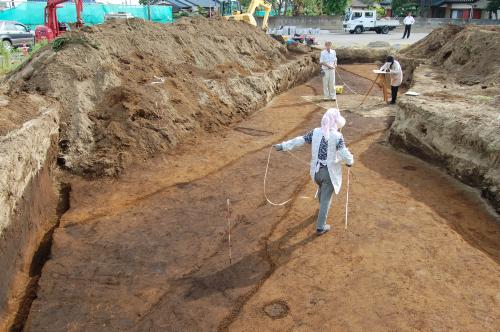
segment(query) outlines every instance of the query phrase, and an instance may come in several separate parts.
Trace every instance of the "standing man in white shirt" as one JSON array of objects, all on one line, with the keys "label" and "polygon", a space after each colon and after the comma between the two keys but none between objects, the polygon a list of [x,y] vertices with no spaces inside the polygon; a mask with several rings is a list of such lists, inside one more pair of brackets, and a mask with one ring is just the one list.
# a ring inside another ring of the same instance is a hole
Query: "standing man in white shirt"
[{"label": "standing man in white shirt", "polygon": [[325,44],[325,50],[322,51],[320,56],[321,74],[323,79],[323,83],[324,99],[336,100],[335,77],[335,69],[337,65],[337,59],[335,50],[332,49],[332,44],[329,40]]},{"label": "standing man in white shirt", "polygon": [[395,104],[396,102],[398,90],[400,85],[402,84],[403,74],[401,66],[399,62],[395,60],[393,56],[388,56],[384,65],[380,69],[381,71],[385,71],[390,73],[391,83],[391,94],[392,98],[390,104]]},{"label": "standing man in white shirt", "polygon": [[404,18],[403,22],[405,26],[404,34],[402,38],[403,39],[404,39],[406,35],[408,39],[410,36],[411,26],[415,23],[415,19],[414,18],[411,14],[411,12],[408,12],[406,17]]}]

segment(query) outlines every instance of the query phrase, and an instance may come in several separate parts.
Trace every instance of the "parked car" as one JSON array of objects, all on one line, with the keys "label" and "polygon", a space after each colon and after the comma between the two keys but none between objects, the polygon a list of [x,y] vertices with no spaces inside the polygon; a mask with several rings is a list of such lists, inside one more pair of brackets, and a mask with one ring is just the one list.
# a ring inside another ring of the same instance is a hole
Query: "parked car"
[{"label": "parked car", "polygon": [[0,38],[5,49],[10,50],[16,47],[21,47],[25,45],[29,47],[33,46],[35,42],[35,36],[34,32],[30,28],[23,24],[15,21],[0,21]]},{"label": "parked car", "polygon": [[399,20],[386,18],[378,18],[375,10],[350,10],[346,14],[344,18],[343,25],[343,30],[352,34],[354,33],[359,34],[365,31],[374,31],[378,34],[386,34],[400,25]]}]

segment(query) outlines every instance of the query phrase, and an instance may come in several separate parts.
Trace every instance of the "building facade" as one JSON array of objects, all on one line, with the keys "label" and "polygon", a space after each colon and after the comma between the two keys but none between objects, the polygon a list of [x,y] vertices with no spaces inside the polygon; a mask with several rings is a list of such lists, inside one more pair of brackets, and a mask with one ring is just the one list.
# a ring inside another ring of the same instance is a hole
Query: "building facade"
[{"label": "building facade", "polygon": [[430,14],[432,18],[441,18],[464,19],[466,20],[471,19],[489,19],[489,13],[486,9],[488,2],[487,0],[432,0],[432,2]]}]

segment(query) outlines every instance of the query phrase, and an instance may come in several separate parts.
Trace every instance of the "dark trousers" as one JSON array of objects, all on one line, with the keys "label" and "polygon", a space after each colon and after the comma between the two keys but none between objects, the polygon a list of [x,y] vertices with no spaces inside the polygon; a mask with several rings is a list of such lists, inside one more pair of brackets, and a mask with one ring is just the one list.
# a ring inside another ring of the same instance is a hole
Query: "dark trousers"
[{"label": "dark trousers", "polygon": [[317,220],[316,226],[317,230],[323,230],[325,226],[332,196],[334,192],[334,188],[327,167],[322,166],[315,175],[315,181],[318,186],[318,193],[317,193],[320,205]]},{"label": "dark trousers", "polygon": [[408,39],[410,37],[411,25],[405,25],[405,27],[404,34],[402,38],[404,39],[405,37],[406,35]]},{"label": "dark trousers", "polygon": [[397,95],[399,87],[400,86],[391,86],[391,95],[392,97],[391,102],[392,104],[396,103]]}]

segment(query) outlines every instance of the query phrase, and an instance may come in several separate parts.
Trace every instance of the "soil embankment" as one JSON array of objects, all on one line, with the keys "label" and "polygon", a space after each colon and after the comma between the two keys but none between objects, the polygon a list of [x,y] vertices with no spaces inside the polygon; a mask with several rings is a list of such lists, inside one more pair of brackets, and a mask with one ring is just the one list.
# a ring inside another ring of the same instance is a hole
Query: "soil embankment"
[{"label": "soil embankment", "polygon": [[411,90],[421,94],[416,97],[401,97],[398,103],[399,107],[391,132],[390,142],[396,146],[446,168],[448,172],[467,184],[478,188],[498,212],[500,212],[500,128],[500,111],[498,107],[500,100],[500,31],[498,27],[479,26],[440,28],[402,53],[404,57],[425,64],[416,68],[413,74]]},{"label": "soil embankment", "polygon": [[195,137],[201,131],[216,131],[233,122],[241,119],[267,103],[274,95],[310,78],[317,69],[315,55],[292,56],[284,46],[257,29],[243,22],[199,18],[182,20],[170,26],[136,20],[116,21],[99,26],[87,27],[78,32],[66,34],[57,49],[46,48],[10,78],[10,95],[26,92],[57,100],[61,105],[61,130],[59,164],[72,173],[87,176],[117,175],[132,164],[170,150],[183,139]]}]

